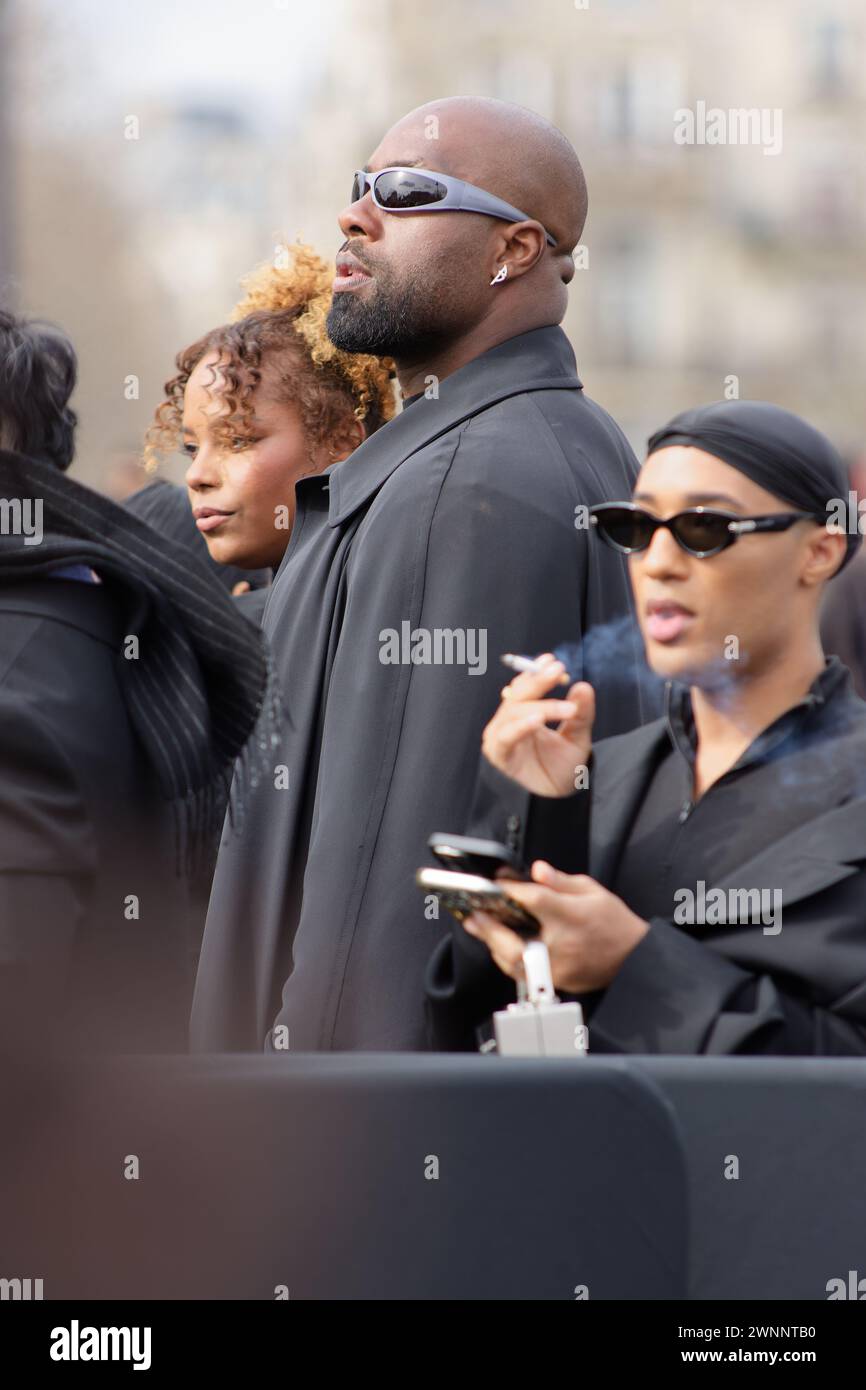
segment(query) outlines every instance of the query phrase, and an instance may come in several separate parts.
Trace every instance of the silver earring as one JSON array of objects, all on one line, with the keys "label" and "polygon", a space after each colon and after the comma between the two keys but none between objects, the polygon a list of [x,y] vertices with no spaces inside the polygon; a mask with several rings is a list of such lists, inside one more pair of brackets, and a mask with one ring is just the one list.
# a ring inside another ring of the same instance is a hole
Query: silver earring
[{"label": "silver earring", "polygon": [[489,284],[493,285],[500,283],[507,277],[508,269],[507,264],[503,264]]}]

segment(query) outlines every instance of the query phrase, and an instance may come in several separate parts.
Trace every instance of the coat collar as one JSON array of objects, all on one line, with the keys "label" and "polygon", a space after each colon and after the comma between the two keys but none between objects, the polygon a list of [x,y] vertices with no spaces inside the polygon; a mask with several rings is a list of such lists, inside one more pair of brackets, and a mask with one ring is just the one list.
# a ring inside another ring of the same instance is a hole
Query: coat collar
[{"label": "coat collar", "polygon": [[468,363],[440,384],[438,398],[419,400],[369,437],[349,458],[324,471],[329,477],[329,525],[338,526],[367,501],[406,458],[465,420],[505,398],[530,391],[559,389],[582,390],[571,345],[560,326],[548,326],[515,336]]},{"label": "coat collar", "polygon": [[93,638],[117,650],[121,647],[126,625],[122,614],[113,600],[112,591],[101,585],[86,584],[73,579],[56,579],[48,574],[0,584],[0,613],[31,616],[35,618],[55,620],[83,631]]},{"label": "coat collar", "polygon": [[860,797],[834,807],[818,818],[805,822],[738,868],[734,874],[711,886],[725,889],[737,887],[754,888],[773,886],[782,889],[782,910],[857,872],[856,866],[866,861],[866,797]]},{"label": "coat collar", "polygon": [[597,767],[590,770],[591,794],[589,844],[589,874],[602,884],[611,882],[616,862],[643,797],[661,758],[671,750],[667,721],[662,718],[629,733],[601,743],[593,759]]},{"label": "coat collar", "polygon": [[[866,796],[857,796],[808,820],[737,868],[734,875],[710,886],[715,887],[740,887],[783,886],[785,907],[857,872],[853,865],[866,862]],[[666,716],[615,740],[609,740],[602,772],[589,774],[593,786],[591,807],[589,873],[600,883],[611,883],[616,863],[644,795],[661,758],[669,753],[673,736]],[[785,719],[834,698],[844,720],[849,703],[862,704],[852,692],[849,672],[832,657],[804,700],[781,718]],[[774,739],[763,751],[767,755],[778,748]]]},{"label": "coat collar", "polygon": [[[782,887],[784,909],[856,873],[866,859],[866,796],[829,808],[823,815],[810,819],[736,869],[732,874],[708,886],[716,889]],[[655,756],[667,743],[663,720],[640,732],[656,731],[644,740],[642,757],[635,748],[635,766],[619,766],[618,775],[606,778],[603,795],[594,790],[591,809],[589,873],[602,884],[611,882],[616,862],[657,760]]]},{"label": "coat collar", "polygon": [[[792,733],[800,729],[808,712],[834,699],[839,719],[845,720],[849,706],[857,701],[850,672],[835,655],[831,655],[803,698],[787,710],[757,736],[729,771],[734,772],[755,762],[768,760]],[[697,740],[689,687],[669,680],[665,687],[665,712],[671,744],[678,750],[690,767],[694,766],[697,750]]]}]

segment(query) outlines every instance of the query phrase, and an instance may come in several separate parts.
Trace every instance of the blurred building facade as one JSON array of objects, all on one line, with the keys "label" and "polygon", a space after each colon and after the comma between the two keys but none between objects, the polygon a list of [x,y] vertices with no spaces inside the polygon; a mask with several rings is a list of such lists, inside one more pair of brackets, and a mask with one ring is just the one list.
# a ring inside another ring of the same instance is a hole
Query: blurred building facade
[{"label": "blurred building facade", "polygon": [[[469,92],[518,101],[553,119],[573,141],[587,169],[591,208],[565,323],[588,391],[619,419],[639,451],[649,431],[681,407],[730,394],[771,399],[802,412],[850,452],[862,448],[866,302],[866,12],[860,0],[735,0],[723,6],[683,0],[540,0],[530,8],[510,0],[439,0],[428,8],[394,0],[332,0],[338,40],[323,47],[283,120],[263,119],[241,101],[192,89],[150,98],[146,70],[111,124],[65,140],[62,82],[39,98],[58,107],[49,121],[19,117],[11,131],[15,196],[11,217],[15,291],[21,307],[51,315],[73,335],[82,357],[80,475],[107,486],[112,468],[134,456],[176,350],[226,315],[241,274],[298,234],[332,255],[341,241],[335,218],[346,201],[349,179],[394,120],[426,99]],[[674,137],[677,111],[705,109],[781,111],[781,149],[768,154],[760,144],[678,144]],[[26,90],[39,66],[43,33],[21,4],[5,0],[15,23],[13,92]],[[275,34],[274,16],[250,9],[243,20]],[[128,138],[128,116],[139,118],[138,138]],[[128,377],[138,378],[138,399],[128,399]],[[274,10],[290,12],[294,0],[279,0]]]},{"label": "blurred building facade", "polygon": [[[298,148],[315,149],[317,165],[326,170],[340,151],[342,197],[349,169],[364,161],[392,119],[431,97],[473,92],[518,102],[545,114],[571,138],[585,166],[591,207],[584,237],[586,268],[575,271],[566,323],[587,389],[616,415],[639,451],[649,432],[677,410],[737,390],[744,397],[771,399],[807,414],[848,450],[859,446],[865,422],[859,385],[866,368],[866,8],[855,0],[753,0],[717,5],[684,0],[589,0],[588,6],[542,0],[530,7],[511,0],[439,0],[435,7],[408,6],[397,0],[351,0],[347,29],[363,35],[361,47],[335,50]],[[782,110],[782,149],[776,155],[752,145],[680,145],[674,141],[675,111],[705,108]]]}]

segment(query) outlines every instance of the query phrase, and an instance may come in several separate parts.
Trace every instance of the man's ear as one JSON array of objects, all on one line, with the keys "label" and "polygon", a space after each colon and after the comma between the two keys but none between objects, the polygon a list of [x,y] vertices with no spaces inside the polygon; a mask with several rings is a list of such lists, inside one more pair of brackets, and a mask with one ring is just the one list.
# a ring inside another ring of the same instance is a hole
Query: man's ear
[{"label": "man's ear", "polygon": [[809,544],[801,577],[804,583],[810,587],[825,582],[838,572],[843,562],[847,548],[847,540],[844,533],[821,526],[816,528],[813,535],[809,539]]},{"label": "man's ear", "polygon": [[540,258],[545,248],[546,240],[541,224],[533,221],[527,221],[514,224],[503,230],[502,239],[504,247],[496,258],[496,265],[507,263],[509,278],[514,279],[524,274],[533,267]]}]

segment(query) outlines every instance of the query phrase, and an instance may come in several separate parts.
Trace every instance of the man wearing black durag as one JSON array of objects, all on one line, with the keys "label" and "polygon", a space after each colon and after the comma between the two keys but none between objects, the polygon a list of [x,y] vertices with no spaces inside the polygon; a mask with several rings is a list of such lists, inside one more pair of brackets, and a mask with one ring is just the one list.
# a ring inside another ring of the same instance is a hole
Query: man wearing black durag
[{"label": "man wearing black durag", "polygon": [[118,1052],[184,1049],[192,984],[183,877],[207,859],[225,809],[226,786],[238,754],[243,754],[235,798],[241,803],[254,756],[273,761],[274,696],[261,639],[199,562],[119,506],[64,476],[72,459],[75,415],[68,406],[77,366],[71,344],[51,326],[0,313],[0,955],[0,1014],[6,1044]]},{"label": "man wearing black durag", "polygon": [[[512,681],[483,737],[487,769],[473,829],[495,835],[511,817],[520,817],[533,882],[504,884],[540,921],[559,994],[581,1000],[588,1018],[590,1051],[713,1054],[866,1055],[866,704],[854,693],[847,668],[822,653],[818,622],[823,589],[855,552],[861,537],[835,528],[849,482],[840,458],[826,437],[789,412],[761,402],[724,402],[684,412],[655,434],[631,499],[594,510],[598,542],[626,553],[649,665],[668,682],[666,717],[628,735],[592,743],[594,693],[589,683],[574,683],[565,699],[543,700],[562,683],[563,670],[553,661]],[[487,1014],[512,999],[522,968],[522,941],[486,914],[477,914],[436,950],[428,972],[431,1024],[438,1047],[472,1048]],[[554,834],[581,836],[588,802],[590,833],[582,848],[582,873],[565,873],[549,862]],[[588,785],[574,792],[574,765],[587,768]],[[546,727],[552,710],[563,718],[558,728]]]},{"label": "man wearing black durag", "polygon": [[581,166],[566,138],[538,116],[500,102],[458,98],[430,103],[398,122],[371,157],[372,174],[346,172],[352,198],[338,220],[345,235],[328,323],[329,336],[343,350],[393,356],[406,408],[344,461],[297,484],[297,520],[264,614],[288,711],[282,764],[256,791],[246,833],[220,851],[196,988],[192,1038],[196,1049],[395,1050],[424,1048],[423,971],[429,952],[446,929],[413,883],[431,831],[461,831],[472,803],[481,730],[495,707],[502,682],[501,652],[534,652],[616,622],[622,643],[598,678],[606,692],[601,723],[608,734],[631,728],[655,710],[641,708],[639,643],[631,614],[622,558],[589,545],[587,505],[629,491],[637,465],[618,425],[584,394],[561,323],[587,205]]}]

